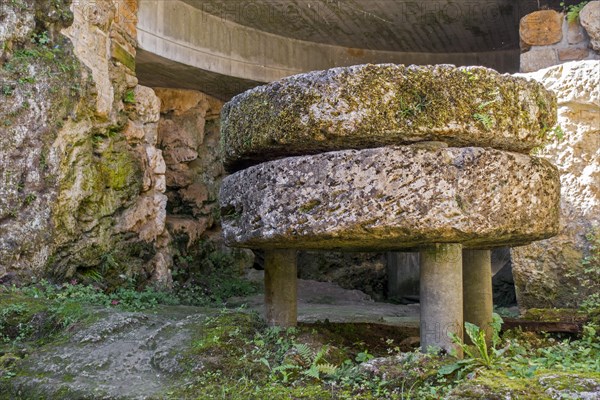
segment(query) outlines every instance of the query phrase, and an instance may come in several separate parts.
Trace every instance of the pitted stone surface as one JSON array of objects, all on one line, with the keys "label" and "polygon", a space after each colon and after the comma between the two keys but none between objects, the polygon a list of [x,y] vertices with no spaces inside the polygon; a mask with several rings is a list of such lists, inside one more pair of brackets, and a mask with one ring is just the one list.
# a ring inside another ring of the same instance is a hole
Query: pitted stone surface
[{"label": "pitted stone surface", "polygon": [[408,248],[435,242],[459,242],[468,247],[479,248],[523,244],[552,236],[556,233],[558,217],[559,179],[556,168],[546,161],[521,154],[481,148],[439,148],[416,145],[359,150],[350,150],[271,161],[238,172],[225,178],[220,193],[222,221],[225,240],[229,245],[254,248],[294,248],[376,250]]},{"label": "pitted stone surface", "polygon": [[222,113],[222,144],[228,169],[233,170],[270,159],[286,156],[311,154],[336,150],[371,148],[425,141],[443,141],[453,146],[472,146],[489,147],[525,153],[544,142],[544,131],[555,124],[556,104],[554,95],[535,82],[500,74],[493,70],[481,67],[456,67],[449,65],[425,66],[406,66],[390,64],[373,65],[368,64],[313,72],[289,77],[245,92],[226,104]]}]

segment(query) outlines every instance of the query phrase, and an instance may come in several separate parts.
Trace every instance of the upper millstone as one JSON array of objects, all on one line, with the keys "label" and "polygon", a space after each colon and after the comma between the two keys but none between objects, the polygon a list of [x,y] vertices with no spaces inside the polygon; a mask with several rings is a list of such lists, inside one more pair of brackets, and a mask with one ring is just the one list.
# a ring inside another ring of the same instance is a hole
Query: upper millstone
[{"label": "upper millstone", "polygon": [[544,143],[545,132],[556,123],[556,98],[539,83],[524,79],[500,74],[493,70],[481,67],[456,67],[449,65],[425,66],[406,66],[390,64],[373,65],[369,64],[312,72],[289,77],[248,91],[235,97],[223,107],[221,131],[226,166],[231,171],[271,159],[287,156],[312,154],[335,150],[371,148],[425,141],[442,141],[457,147],[473,146],[486,147],[525,153]]},{"label": "upper millstone", "polygon": [[411,146],[388,147],[372,149],[339,151],[299,157],[291,157],[259,164],[226,177],[222,184],[220,197],[223,232],[227,244],[242,247],[271,249],[276,248],[363,250],[394,250],[436,243],[462,243],[465,247],[485,249],[498,246],[519,245],[556,235],[560,186],[557,169],[544,160],[522,154],[473,147],[453,148],[416,144]]}]

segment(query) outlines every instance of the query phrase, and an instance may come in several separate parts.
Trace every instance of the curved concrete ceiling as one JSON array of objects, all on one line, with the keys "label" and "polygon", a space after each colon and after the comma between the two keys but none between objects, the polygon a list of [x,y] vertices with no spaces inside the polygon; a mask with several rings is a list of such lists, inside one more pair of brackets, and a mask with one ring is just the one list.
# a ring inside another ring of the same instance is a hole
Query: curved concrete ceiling
[{"label": "curved concrete ceiling", "polygon": [[220,98],[225,99],[259,84],[306,71],[364,63],[374,63],[484,65],[505,72],[517,71],[519,61],[518,22],[522,16],[538,8],[538,1],[493,0],[477,1],[446,1],[346,0],[342,1],[228,0],[139,0],[137,73],[141,83],[151,86],[166,86],[197,89]]}]

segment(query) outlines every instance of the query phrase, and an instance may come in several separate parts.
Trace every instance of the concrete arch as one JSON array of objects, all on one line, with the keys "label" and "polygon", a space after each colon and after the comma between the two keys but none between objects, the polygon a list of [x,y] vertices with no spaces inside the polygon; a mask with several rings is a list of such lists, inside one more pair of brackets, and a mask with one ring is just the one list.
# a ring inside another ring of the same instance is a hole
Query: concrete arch
[{"label": "concrete arch", "polygon": [[369,63],[427,64],[486,65],[501,71],[515,70],[518,59],[518,49],[463,53],[445,53],[388,51],[346,47],[294,39],[255,29],[209,13],[182,0],[140,0],[138,16],[138,52],[137,61],[139,78],[145,85],[196,88],[221,98],[227,98],[250,87],[298,73],[340,66]]}]

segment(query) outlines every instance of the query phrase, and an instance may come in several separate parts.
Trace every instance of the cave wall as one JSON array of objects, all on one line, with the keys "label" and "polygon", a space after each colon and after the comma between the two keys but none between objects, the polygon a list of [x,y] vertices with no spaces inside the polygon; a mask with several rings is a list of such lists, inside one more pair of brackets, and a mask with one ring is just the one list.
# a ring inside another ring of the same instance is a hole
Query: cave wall
[{"label": "cave wall", "polygon": [[219,207],[217,202],[220,183],[225,173],[219,154],[219,118],[223,102],[198,91],[181,89],[155,88],[155,92],[161,100],[161,115],[158,127],[159,145],[164,155],[166,165],[167,207],[167,226],[175,241],[184,243],[186,247],[192,246],[204,237],[218,230]]},{"label": "cave wall", "polygon": [[242,273],[254,263],[254,254],[250,250],[229,248],[224,245],[220,227],[220,212],[218,197],[222,179],[226,176],[219,147],[220,139],[220,114],[223,102],[199,91],[169,88],[153,88],[161,102],[160,119],[158,125],[158,145],[162,152],[166,165],[166,195],[168,199],[166,207],[166,225],[171,241],[171,246],[178,282],[199,283],[205,275],[214,272],[214,268],[225,268],[231,264]]}]

